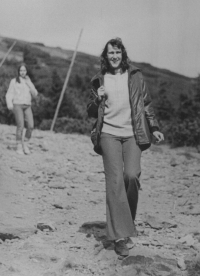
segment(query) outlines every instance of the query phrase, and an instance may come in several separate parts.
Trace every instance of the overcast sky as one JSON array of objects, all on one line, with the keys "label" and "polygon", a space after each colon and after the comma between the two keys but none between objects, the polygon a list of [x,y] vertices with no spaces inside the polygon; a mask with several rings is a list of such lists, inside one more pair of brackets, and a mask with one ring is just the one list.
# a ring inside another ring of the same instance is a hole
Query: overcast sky
[{"label": "overcast sky", "polygon": [[80,51],[92,54],[99,56],[106,42],[113,37],[121,37],[129,56],[132,61],[142,62],[146,62],[160,68],[165,68],[184,75],[192,77],[197,77],[200,72],[200,0],[0,0],[0,24],[1,28],[0,35],[32,42],[41,42],[49,46],[59,46],[66,49],[74,49],[81,29],[84,28],[79,48]]}]

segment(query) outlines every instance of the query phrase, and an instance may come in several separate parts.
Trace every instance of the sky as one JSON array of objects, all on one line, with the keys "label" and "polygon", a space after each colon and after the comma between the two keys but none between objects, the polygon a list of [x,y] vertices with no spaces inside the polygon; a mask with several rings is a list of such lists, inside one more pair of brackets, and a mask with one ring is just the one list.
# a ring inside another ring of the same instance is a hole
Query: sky
[{"label": "sky", "polygon": [[106,42],[111,38],[120,37],[127,50],[129,58],[133,61],[138,62],[144,62],[160,68],[168,69],[174,72],[190,77],[197,77],[200,73],[200,0],[95,0],[0,0],[0,36],[24,40],[30,42],[41,42],[48,46],[62,47],[64,49],[75,49],[76,45],[81,29],[83,30],[78,50],[93,55],[100,56]]}]

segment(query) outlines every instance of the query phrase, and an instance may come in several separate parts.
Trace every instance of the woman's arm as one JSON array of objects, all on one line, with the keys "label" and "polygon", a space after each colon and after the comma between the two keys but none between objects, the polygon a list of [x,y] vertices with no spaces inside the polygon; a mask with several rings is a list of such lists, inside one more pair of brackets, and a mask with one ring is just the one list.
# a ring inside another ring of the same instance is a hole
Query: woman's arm
[{"label": "woman's arm", "polygon": [[88,116],[91,117],[97,118],[98,116],[98,108],[101,101],[102,100],[99,100],[98,94],[96,90],[93,88],[92,88],[90,93],[89,102],[87,106],[87,108]]},{"label": "woman's arm", "polygon": [[14,91],[15,91],[14,87],[15,79],[11,80],[11,81],[9,85],[9,87],[6,94],[6,101],[7,107],[10,111],[11,110],[13,109],[13,105]]},{"label": "woman's arm", "polygon": [[159,130],[159,126],[157,120],[155,116],[154,110],[152,104],[152,100],[147,87],[143,78],[142,74],[140,72],[140,76],[142,87],[143,98],[144,102],[145,116],[148,122],[149,128],[150,128],[150,132],[152,133]]},{"label": "woman's arm", "polygon": [[27,75],[25,81],[30,90],[31,93],[33,97],[36,97],[38,94],[38,92],[35,87],[34,84],[33,84],[28,76]]},{"label": "woman's arm", "polygon": [[152,106],[152,101],[150,95],[143,79],[142,74],[141,75],[142,89],[144,102],[145,116],[147,120],[149,125],[150,131],[154,136],[156,138],[156,142],[158,143],[164,140],[164,136],[159,130],[159,126],[155,116],[154,110]]}]

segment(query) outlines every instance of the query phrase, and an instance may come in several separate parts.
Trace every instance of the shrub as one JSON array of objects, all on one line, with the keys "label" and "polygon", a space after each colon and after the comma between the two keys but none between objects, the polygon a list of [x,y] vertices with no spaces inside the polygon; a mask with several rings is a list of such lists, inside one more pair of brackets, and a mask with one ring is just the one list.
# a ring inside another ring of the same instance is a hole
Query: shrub
[{"label": "shrub", "polygon": [[[93,121],[92,119],[85,120],[79,119],[69,118],[67,117],[57,118],[54,128],[55,133],[56,132],[67,133],[72,133],[89,134],[91,130]],[[40,124],[39,128],[43,130],[50,130],[52,122],[52,120],[42,120],[41,124]]]}]

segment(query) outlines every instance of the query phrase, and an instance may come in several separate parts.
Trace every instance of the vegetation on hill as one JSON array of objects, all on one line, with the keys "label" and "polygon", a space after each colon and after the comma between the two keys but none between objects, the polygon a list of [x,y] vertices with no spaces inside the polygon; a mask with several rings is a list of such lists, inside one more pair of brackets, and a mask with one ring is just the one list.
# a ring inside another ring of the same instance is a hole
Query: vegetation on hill
[{"label": "vegetation on hill", "polygon": [[[11,56],[0,69],[0,123],[9,124],[14,124],[14,118],[12,113],[6,109],[5,96],[11,79],[15,77],[18,65],[23,61],[27,64],[30,77],[35,85],[39,93],[38,97],[33,100],[33,108],[35,123],[35,127],[45,130],[49,130],[51,125],[54,114],[67,72],[69,68],[73,52],[56,47],[57,48],[46,47],[41,43],[27,43],[22,41],[18,41],[13,50]],[[155,68],[149,64],[132,62],[142,70],[144,76],[153,99],[156,114],[167,141],[175,146],[180,146],[189,145],[198,147],[200,143],[200,121],[199,117],[200,107],[200,77],[194,79],[174,73],[168,70]],[[54,130],[58,132],[70,133],[75,132],[86,134],[90,132],[93,121],[93,119],[88,118],[86,110],[90,89],[90,81],[92,77],[99,69],[99,60],[97,57],[78,52],[67,88],[58,115]],[[4,38],[0,38],[0,53],[6,52],[13,43],[13,39]]]}]

